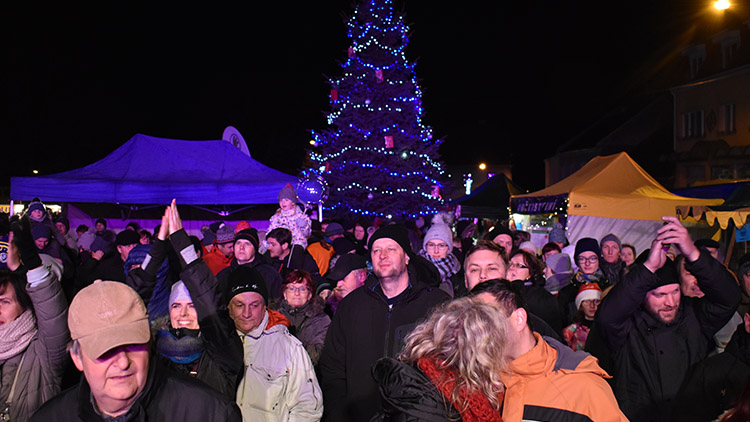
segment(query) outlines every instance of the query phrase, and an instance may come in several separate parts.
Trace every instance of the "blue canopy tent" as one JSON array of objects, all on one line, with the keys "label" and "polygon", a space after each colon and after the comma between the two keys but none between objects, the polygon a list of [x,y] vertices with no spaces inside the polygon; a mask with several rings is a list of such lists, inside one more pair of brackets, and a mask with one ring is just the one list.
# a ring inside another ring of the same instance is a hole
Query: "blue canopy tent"
[{"label": "blue canopy tent", "polygon": [[30,200],[37,197],[50,202],[100,203],[121,204],[167,204],[174,198],[178,198],[179,204],[202,205],[227,205],[272,204],[277,202],[277,196],[282,187],[289,183],[296,187],[297,178],[261,164],[226,141],[193,141],[166,139],[137,134],[123,145],[101,160],[82,168],[50,175],[34,177],[11,177],[11,200]]}]

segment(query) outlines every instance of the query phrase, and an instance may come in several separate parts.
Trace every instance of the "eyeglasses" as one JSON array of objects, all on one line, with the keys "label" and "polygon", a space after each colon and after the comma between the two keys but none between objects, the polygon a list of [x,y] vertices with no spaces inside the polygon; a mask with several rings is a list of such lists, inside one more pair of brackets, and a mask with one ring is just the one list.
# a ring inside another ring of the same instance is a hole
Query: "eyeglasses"
[{"label": "eyeglasses", "polygon": [[509,264],[509,268],[526,269],[528,269],[528,266],[518,263],[512,262]]},{"label": "eyeglasses", "polygon": [[586,263],[591,264],[598,262],[599,258],[595,256],[587,258],[583,257],[579,257],[578,260],[579,263],[584,264]]},{"label": "eyeglasses", "polygon": [[581,304],[597,305],[601,304],[599,299],[585,299],[587,300],[582,300]]},{"label": "eyeglasses", "polygon": [[297,292],[301,293],[302,294],[306,293],[310,290],[305,286],[296,287],[294,286],[287,286],[286,289],[292,293]]},{"label": "eyeglasses", "polygon": [[429,249],[447,249],[448,247],[448,245],[444,243],[438,244],[430,242],[426,244],[426,248]]}]

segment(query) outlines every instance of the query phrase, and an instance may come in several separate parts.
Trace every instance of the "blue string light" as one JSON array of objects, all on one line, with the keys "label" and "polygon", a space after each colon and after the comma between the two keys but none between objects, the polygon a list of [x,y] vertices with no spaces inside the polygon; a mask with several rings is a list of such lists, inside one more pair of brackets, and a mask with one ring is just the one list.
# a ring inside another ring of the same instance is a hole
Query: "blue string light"
[{"label": "blue string light", "polygon": [[[408,61],[405,54],[409,29],[401,15],[394,14],[392,0],[367,0],[358,6],[347,24],[348,36],[351,42],[347,60],[341,65],[342,77],[329,79],[331,90],[331,110],[326,117],[330,128],[322,131],[311,131],[310,167],[303,171],[304,176],[323,176],[331,188],[330,198],[333,205],[325,204],[324,209],[387,217],[398,215],[418,216],[433,213],[445,202],[434,191],[445,186],[439,181],[447,176],[438,158],[437,149],[442,140],[433,138],[431,129],[423,124],[422,92],[415,73],[415,64]],[[368,203],[377,203],[378,210],[367,208]],[[374,201],[362,199],[377,195],[379,199]],[[391,198],[385,204],[382,198]]]}]

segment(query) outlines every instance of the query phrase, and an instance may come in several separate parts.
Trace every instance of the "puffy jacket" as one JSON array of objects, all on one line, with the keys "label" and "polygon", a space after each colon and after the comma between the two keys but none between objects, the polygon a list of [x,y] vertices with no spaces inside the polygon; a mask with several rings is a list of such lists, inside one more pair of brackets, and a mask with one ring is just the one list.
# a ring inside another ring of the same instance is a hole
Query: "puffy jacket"
[{"label": "puffy jacket", "polygon": [[502,416],[504,422],[519,422],[523,420],[544,421],[628,421],[620,410],[611,389],[605,380],[609,375],[599,367],[594,357],[584,352],[576,352],[554,339],[534,333],[537,343],[530,351],[510,362],[509,371],[503,378],[506,388]]},{"label": "puffy jacket", "polygon": [[671,412],[673,401],[683,380],[689,375],[691,367],[705,358],[713,343],[713,336],[731,317],[740,299],[739,288],[732,274],[719,262],[702,250],[700,256],[695,262],[685,262],[685,268],[695,276],[701,289],[706,295],[700,299],[682,297],[676,319],[669,324],[663,324],[641,306],[648,292],[661,284],[658,276],[641,264],[634,266],[604,299],[598,311],[595,325],[614,362],[614,372],[613,389],[622,409],[629,418],[640,421],[665,420]]},{"label": "puffy jacket", "polygon": [[321,391],[309,356],[298,339],[291,335],[281,320],[287,321],[282,316],[270,318],[276,312],[268,310],[258,328],[246,334],[237,331],[244,345],[245,373],[237,391],[237,402],[242,412],[243,420],[256,422],[299,421],[319,421],[323,413],[323,403]]},{"label": "puffy jacket", "polygon": [[[7,398],[17,371],[18,379],[10,411],[11,420],[25,422],[45,402],[60,392],[61,379],[68,357],[66,350],[67,344],[71,341],[67,323],[67,302],[55,273],[48,266],[44,265],[30,271],[26,274],[28,282],[27,291],[33,304],[38,330],[25,351],[5,361],[0,363],[0,372],[2,376],[2,383],[0,397]],[[17,368],[23,355],[23,366]],[[0,406],[4,406],[4,399]]]},{"label": "puffy jacket", "polygon": [[296,205],[293,211],[285,211],[278,209],[270,219],[270,222],[267,233],[276,228],[285,228],[291,231],[292,235],[292,244],[299,245],[303,248],[307,248],[307,238],[311,235],[312,229],[310,218]]},{"label": "puffy jacket", "polygon": [[327,412],[327,421],[367,421],[380,409],[380,395],[371,375],[371,367],[380,357],[395,357],[402,348],[405,338],[433,307],[449,298],[448,294],[438,288],[439,278],[432,281],[435,286],[429,286],[415,276],[409,263],[410,286],[390,308],[380,287],[378,280],[372,273],[363,286],[351,292],[339,304],[328,332],[319,364]]},{"label": "puffy jacket", "polygon": [[734,406],[735,401],[739,396],[750,374],[750,334],[746,331],[744,323],[739,325],[723,353],[708,358],[697,365],[692,375],[682,387],[675,408],[675,420],[690,422],[700,422],[717,419],[724,411]]},{"label": "puffy jacket", "polygon": [[284,299],[278,307],[278,311],[282,313],[291,323],[289,329],[292,334],[299,339],[307,351],[312,361],[313,365],[317,365],[323,347],[326,334],[331,321],[330,317],[324,312],[324,303],[321,297],[313,295],[310,301],[303,306],[298,308],[293,308]]},{"label": "puffy jacket", "polygon": [[[132,422],[170,422],[174,421],[189,422],[207,422],[211,421],[222,422],[241,422],[241,413],[233,402],[219,393],[192,379],[174,373],[161,366],[156,359],[150,361],[148,376],[144,389],[132,406],[133,417]],[[104,420],[93,407],[90,386],[82,375],[79,385],[72,387],[43,405],[39,411],[31,418],[31,422],[80,422],[103,422]]]},{"label": "puffy jacket", "polygon": [[381,358],[372,366],[372,375],[380,390],[383,401],[383,408],[374,421],[392,422],[457,422],[463,420],[457,410],[452,406],[424,373],[414,366],[409,365],[392,358]]}]

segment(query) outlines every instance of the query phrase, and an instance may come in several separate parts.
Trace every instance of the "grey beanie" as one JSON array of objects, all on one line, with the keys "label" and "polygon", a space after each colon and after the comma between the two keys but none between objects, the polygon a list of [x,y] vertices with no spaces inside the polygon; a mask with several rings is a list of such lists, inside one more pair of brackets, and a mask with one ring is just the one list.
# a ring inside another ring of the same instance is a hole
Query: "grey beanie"
[{"label": "grey beanie", "polygon": [[568,254],[564,253],[558,253],[550,256],[546,259],[545,264],[552,270],[554,274],[572,274],[572,269],[571,260]]},{"label": "grey beanie", "polygon": [[619,246],[617,247],[621,249],[621,242],[619,238],[614,234],[613,233],[609,233],[601,239],[600,244],[599,242],[600,248],[601,248],[605,242],[610,241],[614,241]]},{"label": "grey beanie", "polygon": [[425,235],[423,242],[423,249],[425,249],[428,242],[436,239],[445,242],[451,249],[453,244],[453,234],[451,229],[448,225],[444,224],[433,224],[430,228]]}]

